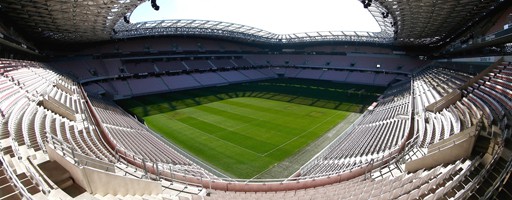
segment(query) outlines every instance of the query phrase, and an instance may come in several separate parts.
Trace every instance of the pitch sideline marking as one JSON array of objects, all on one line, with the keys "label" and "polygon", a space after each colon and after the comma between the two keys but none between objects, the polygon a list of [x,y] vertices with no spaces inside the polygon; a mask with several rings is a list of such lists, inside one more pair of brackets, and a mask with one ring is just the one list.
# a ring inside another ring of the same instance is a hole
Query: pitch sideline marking
[{"label": "pitch sideline marking", "polygon": [[337,112],[328,118],[319,123],[315,126],[311,128],[299,135],[298,135],[295,137],[286,142],[264,154],[262,155],[265,156],[274,151],[289,143],[302,136],[314,129],[326,122],[328,120],[332,118],[342,112],[337,111],[339,112]]},{"label": "pitch sideline marking", "polygon": [[263,155],[253,151],[232,143],[222,139],[210,134],[200,130],[196,128],[182,122],[178,121],[174,119],[172,120],[175,121],[181,124],[191,128],[205,134],[215,138],[225,143],[230,144],[234,146],[238,147],[252,153],[260,156],[265,156]]}]

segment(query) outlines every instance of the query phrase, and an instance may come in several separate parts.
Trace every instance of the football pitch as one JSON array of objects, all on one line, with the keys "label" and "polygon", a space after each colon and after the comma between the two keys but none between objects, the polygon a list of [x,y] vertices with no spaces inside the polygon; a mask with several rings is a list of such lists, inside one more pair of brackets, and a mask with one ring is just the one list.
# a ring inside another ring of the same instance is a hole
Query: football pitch
[{"label": "football pitch", "polygon": [[361,113],[386,89],[381,87],[354,85],[312,80],[292,79],[274,79],[254,82],[196,89],[144,96],[117,101],[120,106],[144,121],[146,125],[195,157],[228,176],[235,178],[253,178],[265,172],[296,153],[324,135],[328,131],[354,112]]},{"label": "football pitch", "polygon": [[321,108],[258,98],[243,97],[220,101],[146,117],[144,119],[148,126],[171,140],[180,147],[185,149],[200,159],[213,165],[223,172],[239,178],[251,178],[257,175],[288,157],[323,134],[337,124],[347,116],[349,112]]}]

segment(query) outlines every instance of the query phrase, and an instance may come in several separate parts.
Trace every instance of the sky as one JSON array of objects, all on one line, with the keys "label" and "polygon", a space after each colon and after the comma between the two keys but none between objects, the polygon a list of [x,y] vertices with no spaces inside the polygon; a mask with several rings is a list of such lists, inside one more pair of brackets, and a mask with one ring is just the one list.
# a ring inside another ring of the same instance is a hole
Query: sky
[{"label": "sky", "polygon": [[142,4],[134,10],[130,17],[131,23],[147,21],[170,19],[188,19],[209,20],[236,23],[254,27],[278,34],[285,34],[309,32],[324,31],[360,31],[379,32],[380,28],[375,20],[368,10],[364,9],[362,4],[357,0],[316,0],[312,1],[298,0],[156,0],[161,9],[157,12],[152,8],[149,1]]}]

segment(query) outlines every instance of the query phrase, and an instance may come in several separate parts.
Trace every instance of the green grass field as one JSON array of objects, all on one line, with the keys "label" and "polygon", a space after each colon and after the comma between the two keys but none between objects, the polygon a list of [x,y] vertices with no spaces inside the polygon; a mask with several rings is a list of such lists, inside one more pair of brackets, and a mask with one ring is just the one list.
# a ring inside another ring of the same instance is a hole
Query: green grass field
[{"label": "green grass field", "polygon": [[350,113],[347,112],[264,99],[243,97],[244,98],[235,98],[150,116],[144,118],[147,125],[154,130],[160,133],[202,160],[211,164],[221,171],[238,178],[251,178],[259,174],[275,164],[285,159],[306,145],[313,141],[344,119]]},{"label": "green grass field", "polygon": [[273,79],[268,80],[215,87],[204,88],[138,97],[117,101],[119,105],[129,112],[144,120],[149,127],[167,138],[196,157],[229,176],[239,178],[252,178],[289,157],[318,138],[353,112],[361,113],[384,91],[385,87],[366,86],[315,80],[295,79]]}]

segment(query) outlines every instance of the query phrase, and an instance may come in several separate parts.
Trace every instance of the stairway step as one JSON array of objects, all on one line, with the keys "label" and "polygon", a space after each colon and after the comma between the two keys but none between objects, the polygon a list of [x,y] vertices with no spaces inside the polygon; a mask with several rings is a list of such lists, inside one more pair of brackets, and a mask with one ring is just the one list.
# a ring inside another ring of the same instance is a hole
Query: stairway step
[{"label": "stairway step", "polygon": [[0,188],[0,194],[8,194],[15,193],[16,191],[14,187],[10,184],[2,186]]},{"label": "stairway step", "polygon": [[38,165],[40,169],[44,172],[49,179],[54,182],[54,183],[59,182],[68,178],[71,176],[69,172],[57,162],[53,161],[48,161]]},{"label": "stairway step", "polygon": [[21,195],[20,197],[19,193],[13,193],[11,194],[10,194],[4,197],[2,197],[2,200],[22,200]]},{"label": "stairway step", "polygon": [[28,187],[34,184],[33,183],[29,178],[28,178],[21,180],[20,178],[20,180],[23,186]]},{"label": "stairway step", "polygon": [[73,185],[74,182],[73,181],[71,178],[67,178],[58,182],[55,182],[55,183],[59,188],[64,189],[72,185]]},{"label": "stairway step", "polygon": [[34,185],[31,186],[26,188],[28,192],[32,195],[36,194],[42,191],[36,186]]},{"label": "stairway step", "polygon": [[19,173],[21,174],[17,174],[16,176],[18,179],[19,180],[23,180],[28,178],[28,176],[24,173]]}]

